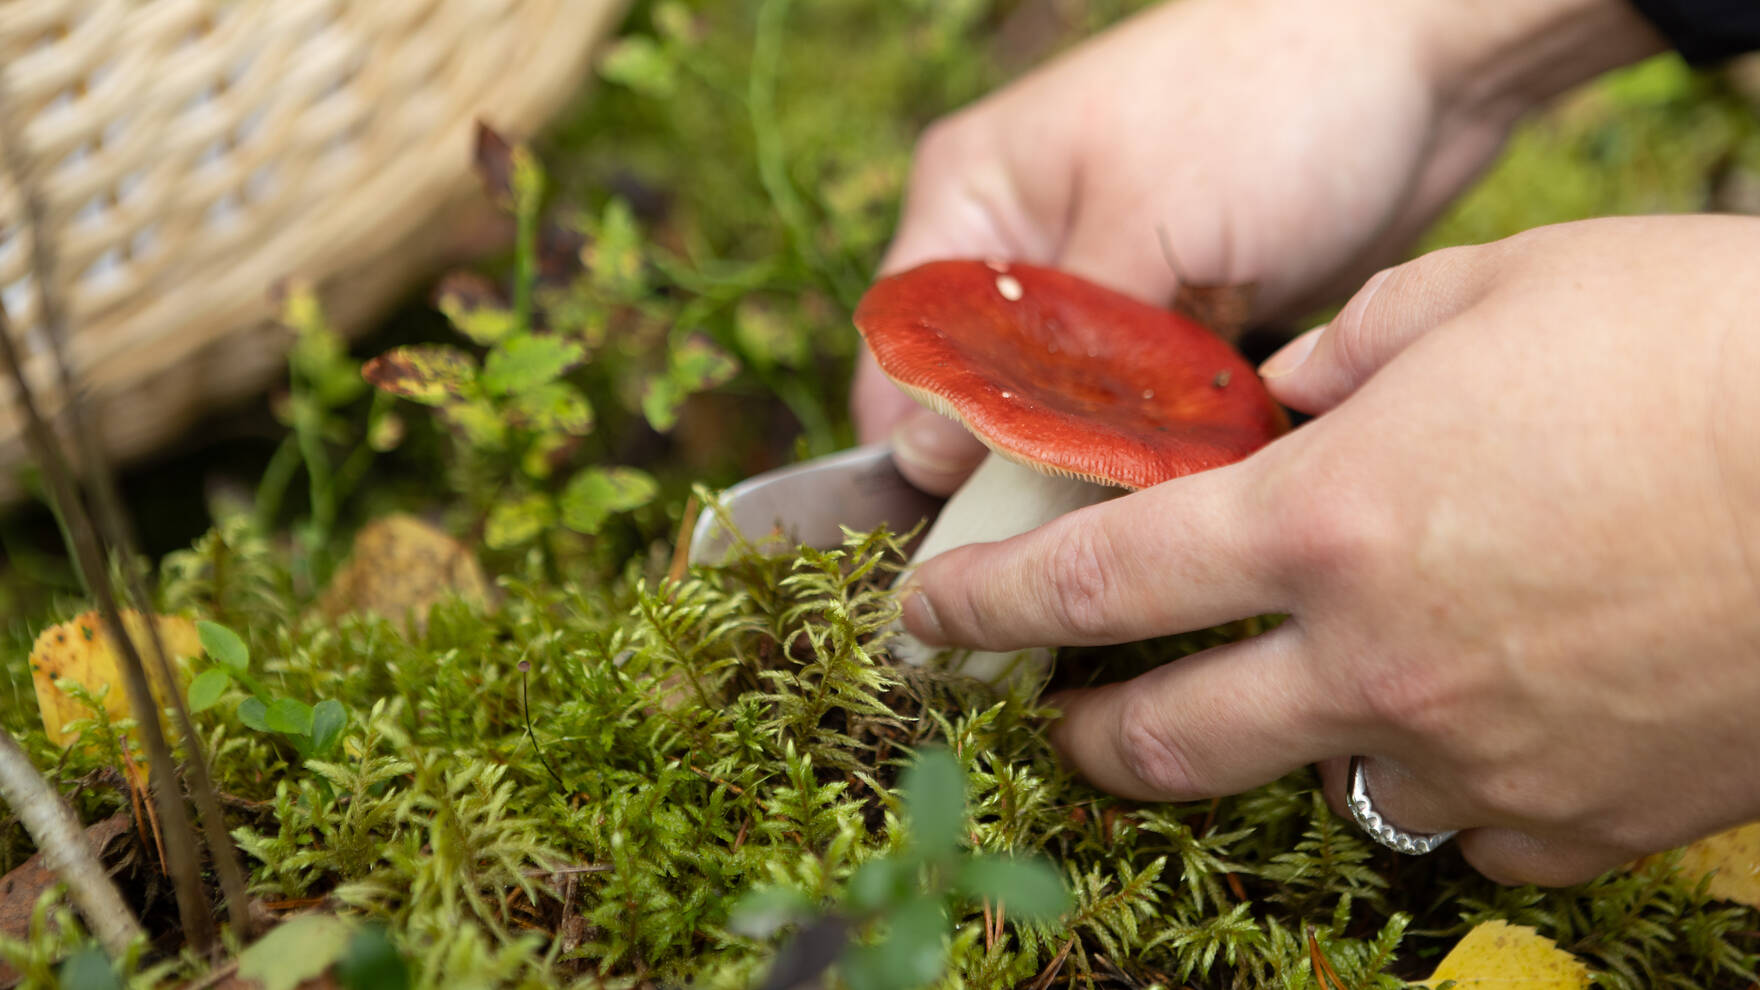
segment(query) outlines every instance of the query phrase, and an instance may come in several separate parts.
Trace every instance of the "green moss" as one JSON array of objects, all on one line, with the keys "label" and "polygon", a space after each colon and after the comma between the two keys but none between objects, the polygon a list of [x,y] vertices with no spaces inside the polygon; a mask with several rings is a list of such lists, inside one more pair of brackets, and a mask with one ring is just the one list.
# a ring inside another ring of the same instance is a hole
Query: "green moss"
[{"label": "green moss", "polygon": [[1421,249],[1489,241],[1541,225],[1607,215],[1683,212],[1706,209],[1714,175],[1730,161],[1760,162],[1760,120],[1753,106],[1729,91],[1718,77],[1690,71],[1677,56],[1665,55],[1615,73],[1571,95],[1518,128],[1498,164],[1425,235]]},{"label": "green moss", "polygon": [[[279,692],[311,702],[333,697],[349,712],[340,756],[301,762],[283,739],[244,728],[232,713],[241,691],[199,716],[261,898],[303,900],[386,921],[423,985],[750,986],[781,941],[736,935],[726,927],[732,904],[753,886],[788,887],[826,910],[841,904],[853,870],[904,841],[895,775],[912,752],[931,742],[948,744],[967,773],[972,813],[963,831],[976,852],[1045,854],[1063,872],[1077,906],[1059,922],[1004,926],[987,944],[981,904],[956,902],[947,986],[1006,987],[1034,978],[1068,943],[1067,976],[1124,974],[1146,986],[1310,986],[1308,931],[1350,986],[1391,986],[1420,973],[1473,922],[1496,916],[1535,926],[1591,960],[1611,986],[1729,986],[1754,974],[1753,913],[1715,903],[1663,864],[1561,892],[1498,888],[1476,877],[1452,850],[1421,861],[1396,861],[1326,809],[1308,772],[1220,802],[1154,806],[1115,800],[1071,780],[1047,748],[1037,707],[928,670],[892,668],[878,651],[898,606],[885,586],[899,560],[887,535],[853,536],[841,550],[749,558],[674,585],[634,567],[613,583],[593,587],[508,581],[508,599],[490,616],[456,603],[435,609],[425,635],[412,640],[377,619],[271,627],[213,602],[253,597],[190,579],[224,556],[245,580],[277,566],[266,545],[208,540],[202,551],[180,556],[168,608],[199,608],[244,631]],[[1086,657],[1115,676],[1144,661],[1167,661],[1252,627],[1144,644],[1134,655]],[[80,750],[56,774],[64,783],[87,773],[104,755]]]},{"label": "green moss", "polygon": [[[916,131],[1008,74],[993,40],[1016,3],[744,0],[736,3],[639,5],[597,91],[543,145],[558,208],[599,234],[630,204],[636,261],[606,261],[615,237],[588,251],[603,264],[586,287],[540,287],[533,307],[596,328],[633,368],[647,351],[617,334],[704,332],[746,369],[716,392],[714,458],[695,458],[689,417],[664,439],[644,428],[641,396],[620,393],[621,365],[590,366],[579,384],[599,418],[592,463],[636,463],[661,479],[661,498],[598,534],[499,560],[505,599],[492,615],[457,602],[437,608],[417,638],[381,620],[312,618],[312,559],[336,558],[340,532],[293,543],[261,527],[274,513],[234,515],[160,568],[164,608],[196,612],[248,634],[255,672],[279,698],[341,704],[347,725],[339,750],[303,760],[286,738],[242,725],[236,686],[199,717],[258,896],[384,920],[422,986],[754,986],[788,935],[758,939],[728,929],[730,908],[751,887],[787,888],[824,911],[843,905],[854,870],[905,843],[896,775],[919,747],[945,743],[966,770],[974,851],[1043,853],[1063,873],[1077,906],[1057,923],[985,925],[983,904],[956,903],[945,986],[1012,987],[1033,980],[1067,949],[1057,985],[1312,987],[1309,935],[1350,986],[1393,986],[1420,974],[1474,922],[1497,917],[1539,927],[1621,986],[1746,986],[1759,966],[1755,912],[1712,902],[1666,860],[1571,890],[1500,889],[1475,876],[1452,849],[1421,861],[1397,860],[1330,813],[1305,771],[1237,798],[1155,807],[1116,800],[1073,781],[1051,756],[1034,703],[884,660],[884,630],[898,612],[882,581],[897,561],[887,534],[855,535],[842,550],[740,561],[672,584],[663,577],[685,489],[693,480],[727,481],[787,453],[787,436],[816,451],[848,440],[843,391],[854,346],[847,315],[888,236]],[[1431,244],[1486,240],[1540,222],[1608,212],[1688,208],[1723,155],[1750,153],[1753,130],[1715,83],[1663,60],[1612,80],[1525,128],[1500,167],[1431,234]],[[36,622],[13,623],[0,662],[0,717],[91,820],[125,806],[101,732],[64,754],[48,745],[35,721],[25,653]],[[1192,636],[1072,655],[1067,665],[1116,678],[1261,629],[1244,623]],[[45,905],[33,938],[3,950],[37,975],[78,941]],[[65,616],[81,606],[43,593],[45,564],[11,568],[0,601]],[[475,465],[440,460],[429,480],[455,507]],[[0,870],[29,854],[21,827],[0,817]],[[176,958],[135,976],[142,984],[200,973],[202,962]],[[1085,28],[1140,4],[1083,3]],[[330,507],[340,531],[371,491]]]}]

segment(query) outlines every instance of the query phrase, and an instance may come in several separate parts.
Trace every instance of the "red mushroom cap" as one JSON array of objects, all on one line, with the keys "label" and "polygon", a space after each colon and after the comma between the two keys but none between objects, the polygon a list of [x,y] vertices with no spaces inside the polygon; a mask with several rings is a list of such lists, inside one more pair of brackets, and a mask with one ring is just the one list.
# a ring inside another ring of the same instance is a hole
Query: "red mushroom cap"
[{"label": "red mushroom cap", "polygon": [[1252,367],[1221,339],[1196,322],[1054,269],[1015,263],[958,260],[933,262],[880,280],[863,296],[853,318],[881,367],[899,386],[929,407],[958,418],[982,441],[1003,456],[1047,472],[1135,489],[1240,460],[1285,430],[1288,422]]}]

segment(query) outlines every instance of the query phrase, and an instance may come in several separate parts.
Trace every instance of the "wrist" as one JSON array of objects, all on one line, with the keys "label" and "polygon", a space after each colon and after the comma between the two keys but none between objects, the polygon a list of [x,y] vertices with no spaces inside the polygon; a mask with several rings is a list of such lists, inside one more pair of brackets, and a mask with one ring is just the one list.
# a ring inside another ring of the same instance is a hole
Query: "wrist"
[{"label": "wrist", "polygon": [[1563,92],[1603,73],[1668,49],[1665,39],[1628,0],[1484,0],[1480,3],[1434,2],[1427,0],[1403,0],[1423,8],[1425,56],[1443,104],[1458,113],[1507,123]]}]

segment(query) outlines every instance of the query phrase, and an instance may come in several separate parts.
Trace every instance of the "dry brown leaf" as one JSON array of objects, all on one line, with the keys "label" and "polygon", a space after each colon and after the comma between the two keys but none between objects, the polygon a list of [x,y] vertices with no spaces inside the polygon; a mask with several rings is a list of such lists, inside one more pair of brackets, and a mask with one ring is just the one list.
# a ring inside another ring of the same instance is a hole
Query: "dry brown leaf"
[{"label": "dry brown leaf", "polygon": [[1443,959],[1430,979],[1414,986],[1435,987],[1451,979],[1460,990],[1578,990],[1589,986],[1589,971],[1583,962],[1531,928],[1511,925],[1502,921],[1488,921],[1475,926]]},{"label": "dry brown leaf", "polygon": [[[43,856],[40,851],[0,878],[0,935],[15,940],[25,940],[29,934],[31,918],[38,900],[44,891],[61,882],[55,872],[44,865]],[[102,859],[111,845],[131,829],[133,822],[128,812],[122,811],[85,828],[86,841],[94,855]],[[18,976],[0,960],[0,986],[9,986]]]},{"label": "dry brown leaf", "polygon": [[480,565],[471,550],[437,528],[410,514],[391,514],[369,523],[356,535],[347,564],[335,575],[319,603],[323,613],[333,618],[350,613],[370,613],[405,622],[414,633],[424,629],[429,608],[454,596],[486,607],[492,600],[492,589]]},{"label": "dry brown leaf", "polygon": [[1681,875],[1695,880],[1710,872],[1709,892],[1713,897],[1760,909],[1760,822],[1755,822],[1696,842],[1686,847],[1679,862]]},{"label": "dry brown leaf", "polygon": [[[44,727],[50,741],[62,747],[73,743],[79,734],[64,731],[67,724],[92,714],[87,707],[57,686],[56,680],[73,680],[94,696],[108,688],[101,704],[113,721],[132,717],[128,697],[120,671],[117,653],[96,612],[88,612],[44,630],[35,641],[30,657],[31,671]],[[176,661],[201,655],[202,647],[193,621],[175,616],[155,616],[159,637],[181,675],[185,671]],[[167,701],[166,686],[151,655],[151,642],[143,616],[133,610],[124,613],[124,623],[146,666],[156,702],[161,709]]]}]

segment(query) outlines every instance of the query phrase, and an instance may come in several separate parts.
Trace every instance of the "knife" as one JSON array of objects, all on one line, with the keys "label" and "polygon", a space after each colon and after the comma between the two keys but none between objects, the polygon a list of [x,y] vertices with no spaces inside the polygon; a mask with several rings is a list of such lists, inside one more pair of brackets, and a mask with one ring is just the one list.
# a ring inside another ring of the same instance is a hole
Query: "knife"
[{"label": "knife", "polygon": [[888,446],[871,444],[753,476],[719,493],[720,513],[709,507],[698,516],[690,541],[689,558],[692,564],[720,564],[739,541],[723,522],[723,513],[741,537],[756,544],[778,538],[791,547],[803,544],[822,549],[842,545],[844,527],[862,532],[884,525],[899,533],[935,517],[944,500],[917,490],[897,471]]}]

